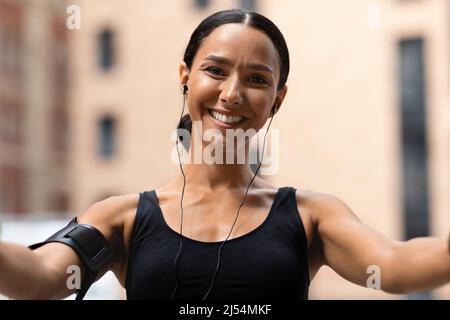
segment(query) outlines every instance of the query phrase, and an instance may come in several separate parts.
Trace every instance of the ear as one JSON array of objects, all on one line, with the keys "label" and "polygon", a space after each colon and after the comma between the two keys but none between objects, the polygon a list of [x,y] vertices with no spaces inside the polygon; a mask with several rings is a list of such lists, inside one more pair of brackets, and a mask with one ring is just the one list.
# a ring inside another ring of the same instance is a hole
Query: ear
[{"label": "ear", "polygon": [[288,89],[287,85],[284,85],[283,88],[278,91],[277,90],[277,94],[274,103],[275,104],[277,105],[277,109],[275,113],[276,114],[279,110],[281,107],[283,101],[286,95]]},{"label": "ear", "polygon": [[180,82],[180,86],[185,85],[183,84],[188,84],[189,76],[189,70],[184,61],[180,64],[179,68]]}]

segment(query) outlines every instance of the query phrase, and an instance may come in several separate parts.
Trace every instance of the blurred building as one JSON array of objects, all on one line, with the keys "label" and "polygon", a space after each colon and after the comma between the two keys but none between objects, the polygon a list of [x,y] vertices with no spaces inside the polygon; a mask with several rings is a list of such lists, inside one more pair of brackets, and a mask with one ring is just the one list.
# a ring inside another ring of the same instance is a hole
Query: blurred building
[{"label": "blurred building", "polygon": [[67,52],[66,47],[67,43],[65,23],[65,1],[11,0],[0,0],[0,212],[15,213],[53,211],[60,212],[68,209],[68,180],[67,151],[68,147],[67,132],[68,125],[67,110]]}]

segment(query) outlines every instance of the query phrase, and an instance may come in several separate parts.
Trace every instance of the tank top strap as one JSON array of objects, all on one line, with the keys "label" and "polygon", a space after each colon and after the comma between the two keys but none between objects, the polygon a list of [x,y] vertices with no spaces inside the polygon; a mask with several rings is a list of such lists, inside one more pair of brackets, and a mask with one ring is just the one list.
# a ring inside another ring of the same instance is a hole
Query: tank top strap
[{"label": "tank top strap", "polygon": [[130,246],[130,255],[133,255],[137,251],[144,240],[150,235],[161,231],[162,226],[161,219],[159,219],[158,210],[158,205],[156,195],[153,189],[150,191],[146,191],[139,193],[139,200],[136,212],[135,220],[133,226],[131,237]]},{"label": "tank top strap", "polygon": [[302,250],[307,248],[307,241],[305,229],[301,218],[297,204],[296,191],[296,187],[286,186],[280,188],[279,194],[276,197],[272,214],[273,214],[273,221],[269,225],[269,227],[273,233],[286,233],[282,236],[286,236],[292,240],[294,240],[301,246]]}]

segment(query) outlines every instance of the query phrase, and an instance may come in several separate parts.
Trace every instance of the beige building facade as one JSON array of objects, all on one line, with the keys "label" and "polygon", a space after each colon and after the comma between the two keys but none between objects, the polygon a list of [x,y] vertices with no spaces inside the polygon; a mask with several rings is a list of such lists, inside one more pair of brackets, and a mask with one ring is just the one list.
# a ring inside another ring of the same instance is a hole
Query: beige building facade
[{"label": "beige building facade", "polygon": [[67,159],[68,144],[67,91],[66,71],[67,67],[67,43],[65,23],[65,1],[15,0],[0,0],[0,213],[14,214],[55,212],[60,213],[68,210],[69,181]]}]

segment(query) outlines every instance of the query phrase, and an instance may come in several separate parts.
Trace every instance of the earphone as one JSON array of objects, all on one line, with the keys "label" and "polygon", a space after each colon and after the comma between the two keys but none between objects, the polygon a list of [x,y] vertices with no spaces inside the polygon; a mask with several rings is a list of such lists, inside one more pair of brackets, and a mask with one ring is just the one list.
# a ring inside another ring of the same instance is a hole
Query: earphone
[{"label": "earphone", "polygon": [[[271,110],[271,118],[264,137],[263,142],[262,156],[253,177],[249,183],[246,190],[244,197],[239,207],[237,212],[236,217],[232,225],[228,235],[219,248],[218,253],[218,258],[215,270],[211,281],[207,291],[204,296],[202,300],[206,300],[213,288],[218,271],[220,267],[221,259],[221,255],[222,249],[224,245],[230,236],[239,215],[241,207],[243,206],[248,193],[250,187],[253,181],[256,177],[262,162],[264,155],[266,137],[273,119],[273,115],[277,112],[278,108],[275,103]],[[183,200],[185,187],[186,183],[186,178],[182,166],[181,162],[181,158],[178,147],[178,138],[176,144],[180,168],[181,172],[183,176],[183,185],[181,198],[180,203],[181,214],[180,231],[179,235],[180,243],[178,251],[173,263],[174,275],[176,280],[174,288],[171,295],[171,300],[173,300],[178,287],[178,279],[176,269],[176,265],[181,251],[183,246],[182,232],[183,214],[183,208],[182,204]],[[182,87],[183,95],[183,105],[180,117],[180,122],[184,112],[186,96],[185,96],[188,90],[188,86],[185,83]]]}]

